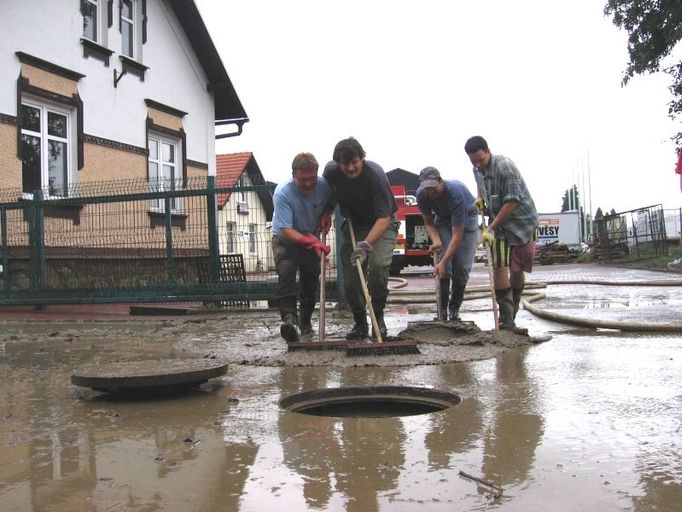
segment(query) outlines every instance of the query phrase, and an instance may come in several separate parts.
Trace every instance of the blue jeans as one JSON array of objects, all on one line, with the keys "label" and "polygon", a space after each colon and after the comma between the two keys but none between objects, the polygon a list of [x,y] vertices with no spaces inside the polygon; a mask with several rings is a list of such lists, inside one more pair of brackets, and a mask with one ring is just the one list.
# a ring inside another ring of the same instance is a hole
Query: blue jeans
[{"label": "blue jeans", "polygon": [[[469,222],[465,228],[459,248],[446,267],[447,273],[446,277],[450,277],[452,281],[452,286],[466,286],[472,266],[474,261],[476,249],[479,243],[478,238],[478,229],[470,230],[474,222]],[[444,254],[452,238],[452,227],[449,223],[446,225],[436,223],[442,243],[441,249],[439,253],[439,259]]]}]

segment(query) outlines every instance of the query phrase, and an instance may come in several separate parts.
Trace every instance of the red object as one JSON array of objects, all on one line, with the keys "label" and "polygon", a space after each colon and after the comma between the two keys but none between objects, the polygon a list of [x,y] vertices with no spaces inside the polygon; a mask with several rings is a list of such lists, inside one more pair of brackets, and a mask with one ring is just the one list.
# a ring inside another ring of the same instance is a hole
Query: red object
[{"label": "red object", "polygon": [[678,161],[677,163],[675,172],[678,174],[682,174],[682,149],[681,147],[678,151]]},{"label": "red object", "polygon": [[303,236],[297,240],[297,244],[307,249],[312,250],[321,258],[323,255],[328,255],[331,250],[330,246],[323,244],[319,239],[312,235],[308,234]]},{"label": "red object", "polygon": [[330,231],[332,223],[331,218],[331,211],[325,211],[320,218],[318,226],[318,231],[325,233]]}]

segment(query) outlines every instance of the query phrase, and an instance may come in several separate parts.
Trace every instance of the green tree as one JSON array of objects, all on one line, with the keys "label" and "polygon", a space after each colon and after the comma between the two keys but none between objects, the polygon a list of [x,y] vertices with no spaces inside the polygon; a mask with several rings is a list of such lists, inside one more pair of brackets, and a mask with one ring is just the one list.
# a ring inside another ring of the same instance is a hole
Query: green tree
[{"label": "green tree", "polygon": [[578,210],[580,205],[579,197],[579,193],[575,184],[571,188],[566,190],[564,194],[562,199],[562,203],[561,212],[565,212],[571,210]]},{"label": "green tree", "polygon": [[[623,75],[623,85],[627,85],[632,76],[663,71],[671,76],[672,84],[668,87],[674,99],[669,104],[669,116],[674,120],[682,111],[682,62],[663,64],[663,59],[669,55],[682,37],[682,0],[607,0],[604,12],[606,16],[611,16],[615,25],[628,33],[628,44],[629,62]],[[677,142],[682,141],[682,131],[672,137]]]}]

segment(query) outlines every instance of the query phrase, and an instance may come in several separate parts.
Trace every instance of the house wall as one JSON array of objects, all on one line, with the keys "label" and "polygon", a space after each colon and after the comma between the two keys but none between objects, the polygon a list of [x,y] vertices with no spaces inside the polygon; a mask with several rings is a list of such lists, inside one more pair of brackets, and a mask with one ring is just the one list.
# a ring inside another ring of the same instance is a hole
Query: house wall
[{"label": "house wall", "polygon": [[21,162],[17,156],[16,145],[17,137],[16,124],[0,119],[0,189],[16,188],[20,188],[21,178]]},{"label": "house wall", "polygon": [[46,89],[70,96],[75,83],[65,79],[60,79],[20,63],[14,52],[20,51],[84,75],[77,83],[77,90],[84,104],[83,121],[84,132],[88,135],[138,147],[146,147],[145,126],[147,107],[144,100],[151,99],[187,113],[182,122],[187,136],[187,159],[207,164],[210,175],[215,173],[214,114],[213,95],[206,90],[207,79],[183,31],[169,6],[160,0],[147,0],[147,41],[142,47],[141,63],[148,67],[143,81],[131,74],[125,75],[114,88],[113,70],[121,71],[120,53],[121,39],[118,24],[119,0],[114,0],[112,25],[106,32],[107,39],[106,46],[115,53],[109,58],[109,66],[95,57],[83,57],[82,34],[82,19],[79,9],[79,2],[55,2],[51,0],[37,0],[29,2],[11,2],[3,8],[3,15],[0,20],[0,70],[0,115],[17,116],[16,82],[21,70],[22,74]]},{"label": "house wall", "polygon": [[[248,190],[245,194],[245,203],[248,208],[248,214],[238,213],[239,193],[232,193],[218,215],[218,223],[220,254],[226,254],[243,254],[247,273],[274,268],[274,264],[272,252],[271,231],[267,222],[265,211],[256,192]],[[235,236],[235,250],[231,253],[227,252],[227,234],[226,227],[228,222],[236,223]],[[249,241],[248,232],[250,224],[256,224],[256,251],[252,253],[249,249]],[[252,186],[252,182],[244,172],[243,176],[245,186]]]},{"label": "house wall", "polygon": [[[11,2],[4,7],[0,23],[0,154],[0,189],[11,189],[15,196],[22,186],[21,160],[17,156],[17,80],[20,75],[33,87],[68,98],[78,95],[82,103],[84,141],[82,169],[73,158],[71,176],[74,184],[90,185],[127,179],[131,184],[115,193],[147,192],[147,118],[158,126],[185,133],[184,155],[187,161],[186,174],[189,179],[215,174],[215,140],[213,95],[206,90],[207,78],[171,8],[162,0],[147,0],[147,40],[138,59],[147,68],[143,80],[131,73],[125,74],[115,86],[114,74],[122,71],[120,56],[121,40],[118,16],[120,0],[114,0],[112,26],[107,29],[102,45],[114,52],[106,62],[91,55],[85,57],[82,42],[82,18],[77,1],[36,0],[29,2]],[[148,245],[165,247],[165,229],[162,215],[151,215],[147,201],[98,205],[49,213],[45,219],[46,246],[79,245],[86,247],[125,247],[135,243],[136,237]],[[174,242],[181,247],[203,247],[207,246],[205,200],[194,198],[186,199],[187,216],[175,216],[172,229]],[[68,78],[19,60],[18,51],[85,76]],[[12,241],[18,245],[27,241],[24,213],[9,212],[9,229],[13,230]],[[147,99],[179,111],[176,115],[148,106]],[[2,197],[3,201],[15,201],[18,197]],[[100,4],[105,10],[107,1]]]}]

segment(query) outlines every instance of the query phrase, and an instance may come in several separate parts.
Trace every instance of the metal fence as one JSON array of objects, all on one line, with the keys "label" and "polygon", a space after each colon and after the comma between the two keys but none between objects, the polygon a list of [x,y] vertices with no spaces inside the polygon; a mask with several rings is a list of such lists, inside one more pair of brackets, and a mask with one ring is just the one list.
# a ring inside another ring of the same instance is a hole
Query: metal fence
[{"label": "metal fence", "polygon": [[[228,306],[241,306],[273,298],[277,280],[272,252],[270,223],[261,198],[272,196],[273,185],[216,187],[213,176],[174,182],[150,182],[146,180],[133,180],[98,183],[81,183],[56,196],[45,190],[27,194],[17,190],[0,190],[1,273],[0,278],[0,304],[36,304],[138,302],[208,302]],[[336,290],[333,278],[327,286],[328,295],[334,296]],[[331,274],[336,266],[332,253]]]},{"label": "metal fence", "polygon": [[661,205],[654,205],[602,217],[594,219],[593,251],[598,259],[613,260],[634,260],[652,258],[668,254],[665,215]]},{"label": "metal fence", "polygon": [[682,238],[681,234],[682,232],[682,207],[677,209],[669,209],[663,210],[664,221],[667,239],[670,240],[676,240],[680,241]]}]

